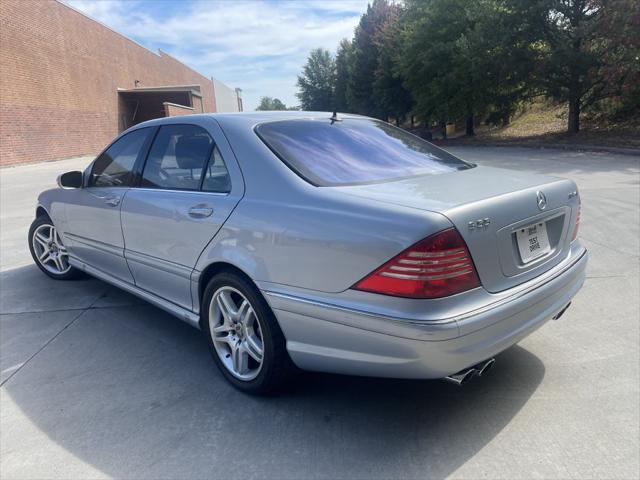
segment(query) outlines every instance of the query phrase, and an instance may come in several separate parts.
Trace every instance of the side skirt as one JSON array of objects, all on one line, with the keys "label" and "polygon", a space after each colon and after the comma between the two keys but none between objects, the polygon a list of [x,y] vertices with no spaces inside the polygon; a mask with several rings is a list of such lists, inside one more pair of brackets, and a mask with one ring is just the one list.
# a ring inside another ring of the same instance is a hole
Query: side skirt
[{"label": "side skirt", "polygon": [[123,281],[85,263],[80,261],[75,258],[70,256],[69,261],[71,265],[88,274],[113,285],[138,297],[157,307],[162,309],[194,327],[200,330],[200,319],[198,315],[158,296],[129,283]]}]

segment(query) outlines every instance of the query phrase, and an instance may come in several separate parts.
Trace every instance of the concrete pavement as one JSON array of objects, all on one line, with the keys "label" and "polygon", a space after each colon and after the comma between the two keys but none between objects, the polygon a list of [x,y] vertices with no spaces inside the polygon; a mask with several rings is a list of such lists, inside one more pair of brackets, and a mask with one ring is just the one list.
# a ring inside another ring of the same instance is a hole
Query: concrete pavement
[{"label": "concrete pavement", "polygon": [[586,285],[561,320],[549,323],[515,347],[498,356],[492,373],[461,388],[438,381],[400,381],[306,374],[286,393],[270,398],[252,398],[236,392],[219,375],[197,331],[157,309],[94,279],[60,283],[46,278],[30,261],[25,237],[34,212],[37,192],[54,184],[57,173],[86,165],[86,159],[0,169],[1,198],[0,359],[0,478],[202,478],[639,478],[640,321],[640,158],[623,155],[516,148],[454,148],[450,150],[468,160],[489,165],[575,178],[581,190],[583,206],[581,236],[591,255]]}]

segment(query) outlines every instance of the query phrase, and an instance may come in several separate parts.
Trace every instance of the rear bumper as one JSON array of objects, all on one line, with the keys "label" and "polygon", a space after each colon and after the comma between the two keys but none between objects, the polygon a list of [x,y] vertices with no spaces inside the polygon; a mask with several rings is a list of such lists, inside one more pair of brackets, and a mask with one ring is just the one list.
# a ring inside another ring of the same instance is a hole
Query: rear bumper
[{"label": "rear bumper", "polygon": [[303,369],[354,375],[406,378],[440,378],[457,372],[491,357],[517,343],[562,310],[571,300],[584,283],[587,258],[586,250],[581,247],[552,270],[479,308],[450,317],[444,316],[438,320],[422,321],[411,318],[391,318],[370,312],[363,308],[354,309],[283,292],[263,291],[275,313],[287,341],[287,348],[294,363]]}]

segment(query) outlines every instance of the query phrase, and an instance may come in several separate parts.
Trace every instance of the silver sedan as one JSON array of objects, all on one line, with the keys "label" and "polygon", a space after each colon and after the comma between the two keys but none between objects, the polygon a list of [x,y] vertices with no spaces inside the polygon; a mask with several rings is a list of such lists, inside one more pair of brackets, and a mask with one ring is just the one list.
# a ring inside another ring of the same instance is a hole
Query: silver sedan
[{"label": "silver sedan", "polygon": [[68,280],[84,272],[131,292],[202,330],[219,370],[236,388],[259,394],[277,388],[297,369],[360,375],[424,379],[445,378],[459,385],[488,370],[497,354],[518,342],[549,319],[560,317],[584,282],[587,253],[577,238],[581,204],[575,182],[473,165],[387,123],[361,116],[303,112],[263,113],[198,115],[154,120],[139,124],[121,134],[82,172],[69,172],[58,177],[59,188],[42,192],[29,235],[30,250],[39,269],[54,279]]}]

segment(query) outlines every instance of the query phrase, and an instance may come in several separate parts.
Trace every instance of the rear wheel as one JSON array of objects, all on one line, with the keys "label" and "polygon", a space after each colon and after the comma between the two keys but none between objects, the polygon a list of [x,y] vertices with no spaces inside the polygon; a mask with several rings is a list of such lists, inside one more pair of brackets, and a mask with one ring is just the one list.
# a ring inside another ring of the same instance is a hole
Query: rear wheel
[{"label": "rear wheel", "polygon": [[29,233],[29,245],[30,251],[35,263],[45,274],[54,279],[65,280],[76,278],[80,272],[70,265],[68,252],[59,234],[50,218],[46,216],[40,216],[35,219],[30,228]]},{"label": "rear wheel", "polygon": [[213,277],[205,291],[202,304],[203,330],[215,362],[227,380],[237,388],[248,393],[267,393],[279,387],[285,382],[293,368],[287,352],[285,340],[273,313],[260,293],[253,284],[243,277],[232,272],[224,272]]}]

